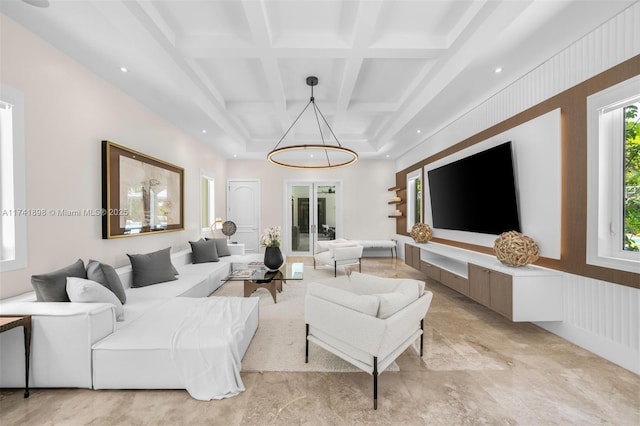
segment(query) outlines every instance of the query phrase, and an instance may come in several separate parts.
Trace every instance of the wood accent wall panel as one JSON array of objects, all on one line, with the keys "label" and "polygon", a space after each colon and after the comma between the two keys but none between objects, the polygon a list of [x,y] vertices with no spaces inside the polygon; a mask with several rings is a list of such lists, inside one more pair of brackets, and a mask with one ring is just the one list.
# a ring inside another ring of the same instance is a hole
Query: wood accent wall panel
[{"label": "wood accent wall panel", "polygon": [[[537,104],[452,146],[396,173],[396,182],[405,182],[407,173],[440,159],[522,124],[557,108],[561,108],[562,146],[562,215],[561,260],[542,258],[535,264],[545,267],[640,289],[639,274],[586,264],[587,154],[587,128],[586,101],[588,96],[640,74],[640,54],[629,59],[575,86]],[[442,239],[434,237],[434,241],[484,253],[492,254],[491,248]],[[398,222],[396,232],[401,235],[409,235]]]}]

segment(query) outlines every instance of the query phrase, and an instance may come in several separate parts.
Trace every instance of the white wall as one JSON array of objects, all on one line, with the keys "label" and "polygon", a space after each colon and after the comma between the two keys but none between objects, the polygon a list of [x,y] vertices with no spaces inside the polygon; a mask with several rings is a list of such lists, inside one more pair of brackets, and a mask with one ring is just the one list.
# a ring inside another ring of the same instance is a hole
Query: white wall
[{"label": "white wall", "polygon": [[85,262],[92,258],[117,266],[129,264],[126,253],[142,253],[170,246],[175,250],[188,247],[188,241],[197,239],[200,235],[199,220],[200,199],[199,192],[199,175],[202,168],[216,173],[216,203],[224,203],[226,162],[212,150],[194,140],[154,113],[5,16],[0,15],[0,82],[23,92],[25,102],[25,124],[27,208],[80,209],[101,208],[101,140],[106,139],[185,168],[185,231],[107,240],[101,240],[101,217],[30,217],[27,222],[28,268],[0,274],[0,299],[32,290],[29,276],[58,269],[82,258]]},{"label": "white wall", "polygon": [[277,225],[284,226],[284,214],[283,209],[285,193],[285,180],[326,181],[330,180],[342,182],[343,228],[343,237],[354,239],[389,239],[395,235],[395,219],[388,218],[389,209],[388,200],[391,196],[387,189],[395,185],[395,165],[393,161],[377,160],[360,160],[350,166],[329,170],[295,170],[278,167],[264,160],[230,160],[227,164],[227,178],[255,178],[260,180],[262,207],[260,214],[262,228]]},{"label": "white wall", "polygon": [[[562,186],[561,165],[561,113],[559,108],[538,117],[442,159],[426,165],[424,169],[424,205],[425,223],[433,224],[429,188],[428,172],[434,169],[506,142],[511,140],[514,160],[514,169],[521,227],[521,231],[535,240],[540,250],[540,255],[549,258],[560,259],[561,251],[561,190]],[[434,228],[433,233],[434,237],[449,239],[492,248],[497,235],[485,234]],[[491,205],[478,207],[490,209]]]},{"label": "white wall", "polygon": [[640,289],[633,288],[571,274],[564,274],[563,303],[563,321],[535,323],[539,326],[640,375]]}]

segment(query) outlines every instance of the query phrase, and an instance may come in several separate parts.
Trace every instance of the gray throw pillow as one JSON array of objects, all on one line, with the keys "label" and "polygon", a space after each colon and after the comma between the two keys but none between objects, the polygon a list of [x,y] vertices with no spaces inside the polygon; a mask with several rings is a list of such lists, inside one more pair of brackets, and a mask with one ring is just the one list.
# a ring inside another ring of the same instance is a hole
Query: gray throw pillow
[{"label": "gray throw pillow", "polygon": [[130,260],[132,267],[132,287],[141,287],[164,282],[176,280],[175,276],[177,272],[171,262],[170,255],[170,246],[168,248],[145,254],[139,254],[135,255],[127,254]]},{"label": "gray throw pillow", "polygon": [[216,248],[218,257],[230,256],[231,255],[226,238],[212,238],[214,239],[207,238],[207,240],[211,241],[215,241],[216,245]]},{"label": "gray throw pillow", "polygon": [[126,301],[126,294],[121,281],[115,269],[111,266],[91,259],[87,265],[87,279],[97,282],[113,292],[123,305]]},{"label": "gray throw pillow", "polygon": [[84,262],[80,259],[74,263],[64,268],[46,274],[32,275],[31,282],[36,294],[37,302],[69,302],[70,300],[66,291],[66,277],[87,278]]},{"label": "gray throw pillow", "polygon": [[216,245],[215,241],[211,240],[200,239],[199,241],[193,242],[189,242],[191,246],[192,250],[192,261],[194,264],[199,263],[214,262],[218,262],[219,258],[217,252]]}]

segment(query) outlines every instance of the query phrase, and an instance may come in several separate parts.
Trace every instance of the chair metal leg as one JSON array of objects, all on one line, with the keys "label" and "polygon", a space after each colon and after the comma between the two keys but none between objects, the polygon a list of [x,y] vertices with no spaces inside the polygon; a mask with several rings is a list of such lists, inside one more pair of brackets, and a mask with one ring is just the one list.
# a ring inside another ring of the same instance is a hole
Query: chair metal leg
[{"label": "chair metal leg", "polygon": [[361,274],[361,258],[357,259],[359,260],[359,271]]},{"label": "chair metal leg", "polygon": [[337,277],[337,262],[334,261],[334,277]]},{"label": "chair metal leg", "polygon": [[305,340],[306,344],[305,351],[305,363],[308,363],[309,347],[308,334],[309,336],[309,324],[306,324],[306,333]]},{"label": "chair metal leg", "polygon": [[420,325],[422,332],[420,338],[420,357],[424,356],[423,355],[423,347],[424,329],[424,319],[422,319],[420,323]]},{"label": "chair metal leg", "polygon": [[377,410],[377,390],[378,392],[377,385],[378,378],[377,361],[377,357],[372,358],[374,362],[373,379],[373,392],[374,406],[374,410]]}]

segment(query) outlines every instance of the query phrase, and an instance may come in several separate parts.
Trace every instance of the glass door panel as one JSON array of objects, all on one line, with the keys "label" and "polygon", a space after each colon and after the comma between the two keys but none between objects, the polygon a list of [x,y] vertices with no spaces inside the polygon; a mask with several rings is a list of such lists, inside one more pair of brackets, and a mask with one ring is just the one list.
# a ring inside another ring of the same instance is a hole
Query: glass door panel
[{"label": "glass door panel", "polygon": [[287,221],[290,230],[289,247],[292,255],[313,255],[315,241],[326,241],[335,239],[339,223],[337,216],[339,211],[337,193],[339,189],[339,184],[332,182],[306,182],[302,183],[288,183],[288,195],[290,203]]},{"label": "glass door panel", "polygon": [[312,193],[312,184],[296,184],[290,186],[291,211],[290,214],[291,221],[290,225],[290,242],[291,252],[296,254],[299,252],[307,253],[311,251],[311,241],[310,234],[312,222],[312,216],[310,210],[310,200]]},{"label": "glass door panel", "polygon": [[334,240],[336,233],[336,186],[332,184],[333,185],[315,185],[315,190],[317,211],[316,222],[318,226],[317,239],[321,241]]}]

